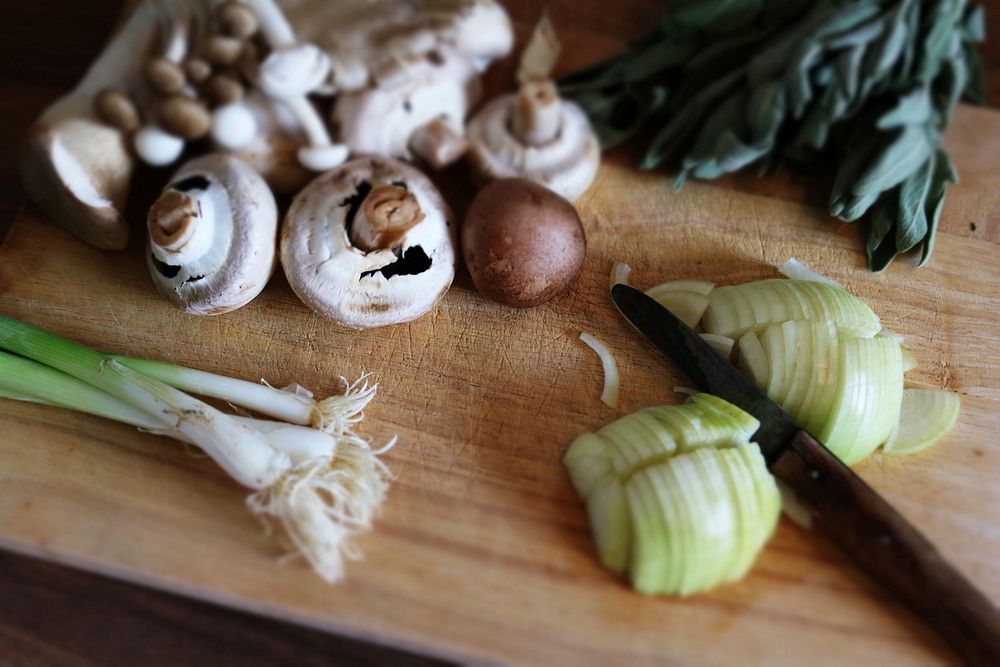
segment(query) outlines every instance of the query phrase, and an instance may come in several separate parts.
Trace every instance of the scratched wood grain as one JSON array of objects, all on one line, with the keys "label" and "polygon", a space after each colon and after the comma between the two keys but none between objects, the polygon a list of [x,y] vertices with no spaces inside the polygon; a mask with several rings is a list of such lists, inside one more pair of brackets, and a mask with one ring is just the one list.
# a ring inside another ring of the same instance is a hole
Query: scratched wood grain
[{"label": "scratched wood grain", "polygon": [[[784,522],[747,579],[687,601],[639,596],[597,565],[582,511],[558,460],[571,437],[645,405],[676,401],[669,388],[684,381],[618,319],[607,298],[607,273],[616,258],[632,264],[637,285],[690,276],[731,283],[775,275],[771,267],[792,255],[836,278],[872,305],[888,327],[903,334],[920,363],[911,382],[954,389],[963,395],[962,420],[945,444],[911,459],[874,457],[857,468],[994,599],[1000,598],[1000,488],[994,483],[1000,470],[1000,313],[996,172],[1000,165],[1000,113],[961,108],[946,140],[964,180],[950,191],[933,263],[917,272],[901,261],[882,276],[864,270],[857,226],[830,223],[817,190],[781,175],[765,181],[742,175],[673,192],[668,176],[631,170],[627,150],[610,155],[595,185],[579,203],[590,246],[583,272],[567,294],[531,312],[506,310],[477,297],[463,272],[437,311],[413,323],[370,332],[346,332],[308,312],[280,276],[248,307],[220,318],[199,319],[176,312],[158,297],[146,273],[139,240],[123,253],[104,252],[83,246],[29,208],[22,212],[0,249],[0,310],[96,346],[280,384],[297,381],[323,394],[338,388],[338,376],[374,371],[382,384],[363,427],[377,441],[401,437],[386,459],[397,476],[376,532],[360,540],[366,559],[351,565],[345,584],[325,586],[300,562],[278,563],[280,553],[243,507],[244,493],[211,464],[170,441],[84,415],[0,401],[0,547],[337,632],[463,660],[532,663],[636,663],[937,664],[953,659],[925,629],[819,536]],[[652,17],[651,3],[634,2],[608,20],[596,9],[576,15],[557,2],[552,10],[564,34],[568,68],[609,51]],[[619,411],[600,404],[600,362],[576,338],[582,329],[604,338],[616,355],[625,381]],[[456,169],[442,181],[460,209],[469,191]],[[526,3],[512,3],[521,35],[536,16]],[[493,90],[509,85],[510,65],[489,74]]]}]

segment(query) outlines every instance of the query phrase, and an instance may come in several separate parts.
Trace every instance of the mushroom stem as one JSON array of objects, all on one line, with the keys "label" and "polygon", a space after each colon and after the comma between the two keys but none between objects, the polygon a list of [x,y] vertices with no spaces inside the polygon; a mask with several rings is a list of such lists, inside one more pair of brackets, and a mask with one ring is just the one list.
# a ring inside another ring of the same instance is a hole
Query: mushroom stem
[{"label": "mushroom stem", "polygon": [[353,245],[367,252],[390,248],[398,243],[406,232],[423,220],[424,215],[414,195],[406,189],[395,185],[383,185],[372,190],[366,198],[357,213],[350,229],[351,241]]},{"label": "mushroom stem", "polygon": [[281,101],[297,119],[301,128],[307,137],[308,145],[299,150],[297,156],[300,163],[305,167],[313,171],[324,171],[340,164],[346,160],[348,153],[347,147],[341,144],[333,144],[326,128],[312,103],[304,96],[287,98]]},{"label": "mushroom stem", "polygon": [[255,14],[259,22],[261,31],[272,50],[276,50],[296,45],[295,34],[290,24],[282,11],[273,0],[242,0]]},{"label": "mushroom stem", "polygon": [[151,250],[156,258],[167,263],[178,264],[191,261],[204,255],[212,245],[214,234],[214,206],[211,198],[194,195],[174,189],[168,189],[163,193],[150,210],[147,221]]},{"label": "mushroom stem", "polygon": [[458,133],[450,126],[439,118],[418,128],[410,136],[410,146],[412,150],[435,170],[440,170],[459,160],[467,152],[468,145],[464,137]]},{"label": "mushroom stem", "polygon": [[556,138],[561,128],[561,100],[552,81],[530,81],[521,86],[515,101],[511,120],[513,133],[524,145],[541,146]]}]

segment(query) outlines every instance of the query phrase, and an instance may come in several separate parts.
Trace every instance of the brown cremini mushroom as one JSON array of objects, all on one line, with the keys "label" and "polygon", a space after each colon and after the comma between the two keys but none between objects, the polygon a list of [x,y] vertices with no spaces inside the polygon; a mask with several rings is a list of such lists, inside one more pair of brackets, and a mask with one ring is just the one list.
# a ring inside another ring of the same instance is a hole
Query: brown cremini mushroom
[{"label": "brown cremini mushroom", "polygon": [[425,175],[405,163],[383,157],[368,157],[350,161],[318,177],[297,195],[286,217],[281,235],[281,262],[292,289],[310,308],[342,325],[353,328],[368,328],[413,320],[432,309],[451,285],[455,266],[454,233],[451,212],[435,187]]},{"label": "brown cremini mushroom", "polygon": [[461,241],[465,261],[476,288],[486,297],[499,303],[517,308],[528,308],[542,304],[565,290],[578,273],[585,257],[586,241],[579,216],[572,204],[549,189],[527,179],[509,178],[494,181],[483,188],[476,196],[470,206],[462,226]]},{"label": "brown cremini mushroom", "polygon": [[273,195],[261,177],[251,168],[236,158],[220,154],[210,154],[191,161],[181,167],[150,211],[147,222],[149,235],[147,262],[154,283],[161,294],[175,306],[191,314],[212,315],[228,312],[246,304],[261,292],[274,269],[276,257],[277,210]]}]

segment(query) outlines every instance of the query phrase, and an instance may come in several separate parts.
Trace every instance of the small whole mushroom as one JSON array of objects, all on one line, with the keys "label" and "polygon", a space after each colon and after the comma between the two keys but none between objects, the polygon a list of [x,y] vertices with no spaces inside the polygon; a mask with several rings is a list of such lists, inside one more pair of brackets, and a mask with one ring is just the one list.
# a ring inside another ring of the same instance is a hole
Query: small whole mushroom
[{"label": "small whole mushroom", "polygon": [[451,285],[455,269],[454,228],[451,211],[428,177],[409,165],[385,157],[368,157],[350,161],[318,177],[296,196],[285,219],[281,236],[281,261],[290,285],[303,302],[316,312],[344,326],[359,329],[410,321],[431,310]]},{"label": "small whole mushroom", "polygon": [[551,190],[522,177],[495,180],[480,191],[470,205],[461,230],[461,244],[467,267],[477,289],[489,299],[514,308],[531,308],[546,302],[564,291],[579,272],[585,256],[586,243],[580,217],[571,203]]},{"label": "small whole mushroom", "polygon": [[276,258],[277,210],[274,198],[268,186],[257,172],[236,158],[221,154],[209,154],[186,163],[180,168],[151,209],[148,216],[149,247],[148,264],[153,281],[160,293],[175,306],[190,314],[211,315],[225,313],[245,305],[260,293],[274,270]]},{"label": "small whole mushroom", "polygon": [[583,194],[594,180],[600,163],[600,145],[585,114],[575,103],[562,99],[550,76],[562,49],[550,20],[545,14],[537,25],[522,54],[517,76],[520,86],[517,93],[505,95],[491,101],[470,120],[467,130],[472,165],[483,180],[512,177],[525,177],[547,187],[571,201]]},{"label": "small whole mushroom", "polygon": [[382,68],[375,72],[376,86],[339,95],[333,111],[333,124],[339,128],[340,139],[356,154],[367,153],[380,154],[402,159],[412,159],[416,154],[434,169],[441,169],[461,158],[467,147],[463,134],[463,123],[468,110],[476,103],[480,94],[479,73],[471,63],[449,48],[442,48],[427,53],[388,60]]}]

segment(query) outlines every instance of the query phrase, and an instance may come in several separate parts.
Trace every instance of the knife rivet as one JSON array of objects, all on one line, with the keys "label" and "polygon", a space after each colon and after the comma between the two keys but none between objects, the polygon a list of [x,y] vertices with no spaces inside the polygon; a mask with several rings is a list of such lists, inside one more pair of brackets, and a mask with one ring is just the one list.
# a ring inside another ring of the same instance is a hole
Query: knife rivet
[{"label": "knife rivet", "polygon": [[884,533],[879,538],[880,543],[887,546],[891,544],[892,538],[890,534]]},{"label": "knife rivet", "polygon": [[813,468],[810,472],[810,477],[815,480],[820,478],[820,474],[819,470],[814,469]]}]

